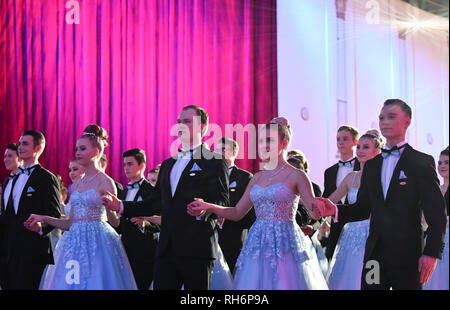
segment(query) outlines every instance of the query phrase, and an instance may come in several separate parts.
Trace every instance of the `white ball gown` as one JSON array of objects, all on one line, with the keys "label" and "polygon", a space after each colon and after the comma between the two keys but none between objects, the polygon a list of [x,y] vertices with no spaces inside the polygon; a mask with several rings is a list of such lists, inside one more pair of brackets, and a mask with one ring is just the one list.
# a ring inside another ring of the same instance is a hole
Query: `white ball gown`
[{"label": "white ball gown", "polygon": [[[329,266],[327,277],[327,281],[328,285],[331,290],[361,290],[361,279],[364,261],[365,245],[369,233],[370,219],[362,221],[346,223],[343,228],[331,260]],[[349,204],[355,203],[357,198],[358,188],[352,187],[351,188],[347,196]]]},{"label": "white ball gown", "polygon": [[312,289],[327,290],[327,284],[320,268],[316,254],[312,247],[310,238],[305,236],[294,219],[298,205],[299,197],[282,183],[276,183],[266,187],[262,187],[258,185],[253,186],[250,192],[250,197],[255,208],[256,220],[249,232],[240,255],[237,261],[234,279],[234,289],[243,290],[307,290]]},{"label": "white ball gown", "polygon": [[41,290],[136,290],[137,288],[129,262],[119,236],[107,221],[106,211],[102,203],[100,194],[94,188],[83,192],[74,191],[71,196],[70,206],[73,210],[73,222],[69,231],[64,232],[57,245],[54,254],[55,265],[50,265],[43,277]]},{"label": "white ball gown", "polygon": [[211,283],[210,290],[231,290],[233,287],[233,279],[230,270],[221,250],[220,246],[218,244],[218,254],[217,258],[214,263],[214,267],[211,276]]},{"label": "white ball gown", "polygon": [[442,259],[437,261],[436,267],[429,281],[423,286],[423,290],[449,290],[449,220],[447,216],[447,224],[445,238],[445,243],[444,250],[442,255]]}]

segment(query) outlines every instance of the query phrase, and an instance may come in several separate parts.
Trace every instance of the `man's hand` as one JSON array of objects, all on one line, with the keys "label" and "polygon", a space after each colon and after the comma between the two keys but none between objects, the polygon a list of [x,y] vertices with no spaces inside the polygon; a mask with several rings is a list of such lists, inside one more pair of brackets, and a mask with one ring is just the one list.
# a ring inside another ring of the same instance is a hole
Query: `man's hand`
[{"label": "man's hand", "polygon": [[310,225],[305,225],[300,227],[302,231],[304,234],[309,236],[313,235],[315,231],[314,230],[312,226]]},{"label": "man's hand", "polygon": [[321,197],[315,198],[321,201],[323,203],[321,204],[317,204],[318,208],[319,208],[318,212],[321,218],[322,217],[334,216],[336,211],[336,207],[329,199]]},{"label": "man's hand", "polygon": [[129,220],[133,223],[136,224],[141,231],[145,229],[146,223],[147,222],[145,218],[143,217],[134,217]]},{"label": "man's hand", "polygon": [[113,194],[107,191],[106,192],[102,197],[102,201],[104,205],[108,210],[118,212],[120,211],[120,206],[121,200],[120,200]]},{"label": "man's hand", "polygon": [[435,269],[437,262],[437,258],[431,257],[426,255],[422,255],[419,261],[419,265],[420,279],[421,283],[424,284],[428,282],[428,281],[431,277]]}]

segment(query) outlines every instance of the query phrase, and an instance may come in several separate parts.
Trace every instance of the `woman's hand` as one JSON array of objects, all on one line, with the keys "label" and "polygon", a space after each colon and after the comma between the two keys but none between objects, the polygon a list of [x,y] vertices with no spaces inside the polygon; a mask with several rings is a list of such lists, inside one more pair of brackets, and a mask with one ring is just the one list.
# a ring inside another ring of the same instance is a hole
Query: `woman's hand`
[{"label": "woman's hand", "polygon": [[194,201],[190,203],[187,207],[187,213],[192,216],[200,216],[204,214],[210,207],[211,206],[207,203],[202,200],[204,199],[198,198],[194,198]]},{"label": "woman's hand", "polygon": [[41,215],[31,214],[29,218],[24,222],[24,227],[28,229],[29,230],[39,233],[41,228],[41,222],[45,222],[45,216]]}]

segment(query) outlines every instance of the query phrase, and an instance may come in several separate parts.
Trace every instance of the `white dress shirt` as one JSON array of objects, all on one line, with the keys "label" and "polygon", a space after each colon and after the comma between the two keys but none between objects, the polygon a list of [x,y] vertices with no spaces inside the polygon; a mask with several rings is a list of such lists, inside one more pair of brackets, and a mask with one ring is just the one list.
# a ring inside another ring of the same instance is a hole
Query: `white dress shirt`
[{"label": "white dress shirt", "polygon": [[[127,195],[126,196],[125,201],[134,201],[139,190],[144,180],[144,178],[142,178],[139,182],[139,187],[137,188],[128,189],[127,191]],[[137,201],[142,201],[142,197],[138,197]]]},{"label": "white dress shirt", "polygon": [[[24,173],[20,173],[16,182],[13,189],[12,196],[15,214],[17,214],[19,204],[22,193],[27,182],[30,176]],[[21,167],[23,168],[29,168],[33,166],[38,164],[38,162],[35,162],[30,165],[26,166]],[[30,174],[33,173],[35,169],[33,169],[35,168],[31,169]],[[6,203],[5,206],[6,208]]]},{"label": "white dress shirt", "polygon": [[[351,160],[351,167],[344,166],[338,167],[338,169],[336,179],[336,188],[340,187],[339,186],[347,175],[354,170],[354,166],[356,161],[356,158],[352,158]],[[344,203],[346,195],[345,197],[341,199],[341,203]]]},{"label": "white dress shirt", "polygon": [[[394,171],[397,164],[405,149],[406,148],[403,148],[399,150],[400,154],[400,156],[389,155],[384,159],[383,159],[381,175],[381,182],[383,191],[384,199],[386,199],[387,194],[392,177]],[[399,148],[405,144],[407,142],[403,141],[395,145]],[[390,148],[386,147],[385,149],[389,150]]]},{"label": "white dress shirt", "polygon": [[357,159],[353,158],[351,163],[351,167],[344,166],[338,167],[337,175],[336,180],[336,188],[338,188],[341,183],[348,174],[354,170],[354,167],[356,160]]}]

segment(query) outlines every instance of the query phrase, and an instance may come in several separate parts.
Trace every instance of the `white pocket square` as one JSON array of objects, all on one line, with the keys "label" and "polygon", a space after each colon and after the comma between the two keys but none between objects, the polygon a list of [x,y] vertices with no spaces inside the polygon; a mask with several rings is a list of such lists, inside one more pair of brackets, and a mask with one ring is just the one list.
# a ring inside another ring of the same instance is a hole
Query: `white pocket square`
[{"label": "white pocket square", "polygon": [[407,179],[407,177],[403,170],[401,170],[399,176],[399,180],[402,179]]},{"label": "white pocket square", "polygon": [[191,172],[198,171],[202,171],[202,170],[195,162],[193,166],[190,171]]},{"label": "white pocket square", "polygon": [[237,185],[236,181],[233,181],[229,186],[229,188],[233,188],[237,187]]},{"label": "white pocket square", "polygon": [[30,186],[29,188],[28,186],[27,193],[31,193],[36,191]]}]

